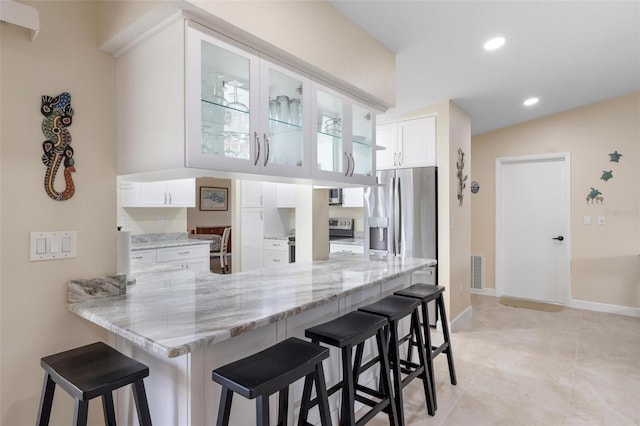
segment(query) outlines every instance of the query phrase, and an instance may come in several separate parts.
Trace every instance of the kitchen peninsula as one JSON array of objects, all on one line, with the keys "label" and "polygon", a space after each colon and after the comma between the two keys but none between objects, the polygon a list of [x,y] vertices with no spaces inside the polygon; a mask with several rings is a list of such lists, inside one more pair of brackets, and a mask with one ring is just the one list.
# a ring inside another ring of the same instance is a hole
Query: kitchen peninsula
[{"label": "kitchen peninsula", "polygon": [[[136,284],[127,288],[125,294],[107,297],[92,297],[96,286],[108,285],[110,280],[105,278],[71,281],[69,309],[74,313],[110,331],[112,340],[108,342],[122,352],[150,366],[150,376],[145,379],[150,407],[155,425],[194,425],[215,424],[220,388],[211,381],[211,371],[219,366],[259,351],[291,336],[304,337],[304,330],[313,325],[329,320],[411,284],[413,272],[435,264],[435,260],[391,257],[370,258],[361,254],[336,255],[325,261],[301,262],[268,269],[228,275],[220,275],[167,268],[135,274]],[[233,405],[232,416],[237,424],[250,424],[255,421],[253,401],[236,398]],[[118,394],[118,414],[121,424],[131,424],[135,415],[129,391]],[[330,383],[337,380],[340,362],[336,352],[326,363],[326,376]],[[302,388],[299,382],[291,392],[293,407],[298,408]],[[336,415],[336,399],[331,400],[332,415]]]}]

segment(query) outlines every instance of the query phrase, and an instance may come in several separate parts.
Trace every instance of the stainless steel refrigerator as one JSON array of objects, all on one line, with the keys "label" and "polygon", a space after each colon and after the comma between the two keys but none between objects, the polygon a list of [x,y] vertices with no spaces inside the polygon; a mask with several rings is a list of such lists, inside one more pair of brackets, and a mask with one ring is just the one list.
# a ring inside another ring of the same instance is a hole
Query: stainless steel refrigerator
[{"label": "stainless steel refrigerator", "polygon": [[[377,173],[378,186],[365,188],[364,224],[365,248],[371,254],[377,253],[405,257],[412,257],[437,259],[437,167],[431,167],[390,170],[382,170]],[[434,270],[430,273],[434,275],[432,280],[435,285],[437,278]]]}]

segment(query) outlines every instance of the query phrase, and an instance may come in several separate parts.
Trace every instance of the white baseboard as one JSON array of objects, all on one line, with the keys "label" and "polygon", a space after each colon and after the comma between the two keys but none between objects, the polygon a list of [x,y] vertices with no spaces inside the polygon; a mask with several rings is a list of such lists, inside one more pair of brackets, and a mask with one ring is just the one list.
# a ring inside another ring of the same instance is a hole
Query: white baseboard
[{"label": "white baseboard", "polygon": [[454,332],[465,324],[469,323],[471,321],[472,313],[472,306],[468,306],[466,309],[449,322],[449,328],[450,332]]},{"label": "white baseboard", "polygon": [[473,289],[471,289],[470,292],[476,294],[491,296],[496,296],[496,290],[492,288],[485,288],[481,290]]},{"label": "white baseboard", "polygon": [[635,317],[640,317],[640,308],[623,306],[603,303],[572,299],[567,306],[573,308],[601,312],[623,315]]}]

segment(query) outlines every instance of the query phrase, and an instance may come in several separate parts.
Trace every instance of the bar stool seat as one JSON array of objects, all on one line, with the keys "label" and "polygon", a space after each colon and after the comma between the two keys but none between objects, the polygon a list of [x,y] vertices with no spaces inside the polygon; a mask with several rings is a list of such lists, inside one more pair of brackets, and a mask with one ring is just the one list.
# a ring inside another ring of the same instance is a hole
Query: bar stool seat
[{"label": "bar stool seat", "polygon": [[269,396],[278,392],[279,396],[278,425],[286,425],[288,413],[288,395],[289,385],[305,376],[305,388],[315,382],[319,402],[320,414],[322,425],[330,425],[327,392],[322,365],[322,361],[329,357],[329,350],[318,345],[296,338],[292,337],[255,354],[215,369],[212,373],[212,380],[223,386],[217,421],[217,425],[229,425],[232,398],[234,392],[239,394],[248,399],[256,399],[257,424],[261,426],[269,426]]},{"label": "bar stool seat", "polygon": [[45,371],[45,376],[37,421],[37,425],[48,425],[56,384],[62,388],[75,399],[74,425],[86,425],[89,400],[102,395],[105,421],[107,425],[115,425],[115,414],[113,402],[112,391],[129,384],[133,384],[133,394],[138,414],[139,424],[144,425],[152,425],[144,387],[143,379],[149,375],[149,370],[147,366],[124,355],[102,342],[92,344],[48,356],[41,359],[41,365]]},{"label": "bar stool seat", "polygon": [[[419,364],[414,363],[409,359],[401,359],[399,349],[404,342],[399,336],[399,321],[407,317],[411,317],[411,329],[419,330],[418,310],[421,301],[401,296],[391,295],[376,302],[359,308],[359,311],[371,313],[385,317],[389,322],[388,332],[389,355],[393,380],[395,400],[398,411],[400,424],[404,424],[403,389],[412,381],[417,378],[421,379],[424,391],[428,414],[435,415],[435,410],[433,402],[433,395],[429,373],[426,362],[426,356],[423,345],[418,347]],[[419,332],[410,337],[422,344],[422,338]]]},{"label": "bar stool seat", "polygon": [[[380,316],[357,311],[353,311],[328,322],[310,328],[305,331],[305,336],[309,338],[315,343],[321,342],[341,349],[342,380],[331,387],[328,391],[329,396],[342,389],[340,425],[364,425],[378,413],[384,410],[388,415],[390,425],[397,425],[397,412],[391,389],[390,370],[384,330],[388,325],[388,321]],[[380,372],[381,390],[373,389],[358,384],[358,377],[362,372],[376,364],[380,365]],[[362,362],[364,342],[375,336],[376,338],[378,357],[363,366]],[[355,401],[365,404],[371,408],[361,418],[356,421],[355,416]],[[301,411],[301,421],[306,422],[306,411],[310,407],[302,406]],[[353,347],[356,346],[356,356],[352,363]],[[309,393],[310,389],[305,388],[305,394]],[[315,401],[310,401],[310,406],[314,405]]]},{"label": "bar stool seat", "polygon": [[[451,344],[443,295],[445,287],[434,285],[418,283],[404,289],[395,292],[394,294],[421,300],[421,304],[423,339],[424,337],[425,352],[427,356],[427,362],[432,385],[434,400],[434,404],[437,410],[437,402],[433,363],[433,359],[441,353],[446,353],[450,379],[452,386],[457,384]],[[432,345],[430,330],[430,324],[427,304],[434,300],[436,304],[436,318],[439,312],[442,326],[444,341],[441,345],[437,346]],[[410,344],[415,347],[419,344],[414,338]]]}]

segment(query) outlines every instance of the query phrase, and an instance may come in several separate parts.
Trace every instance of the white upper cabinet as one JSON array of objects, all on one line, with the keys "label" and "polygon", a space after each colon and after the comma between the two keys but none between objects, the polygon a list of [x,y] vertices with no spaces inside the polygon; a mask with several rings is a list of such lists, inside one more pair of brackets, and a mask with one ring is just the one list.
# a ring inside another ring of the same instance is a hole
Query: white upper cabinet
[{"label": "white upper cabinet", "polygon": [[282,184],[278,183],[277,186],[277,199],[276,208],[296,208],[297,196],[297,188],[295,184]]},{"label": "white upper cabinet", "polygon": [[313,83],[309,74],[279,62],[245,44],[229,38],[187,19],[181,19],[163,26],[116,57],[117,109],[117,175],[130,175],[130,181],[155,175],[160,179],[175,177],[198,176],[210,171],[227,172],[229,176],[251,173],[296,179],[309,179],[358,184],[370,184],[374,182],[375,111],[332,89]]},{"label": "white upper cabinet", "polygon": [[187,28],[187,140],[188,163],[190,167],[298,177],[309,177],[309,133],[305,129],[309,92],[309,78],[261,58],[258,52],[252,51],[218,35],[214,37],[209,30],[190,22]]},{"label": "white upper cabinet", "polygon": [[179,180],[148,182],[120,182],[119,186],[121,197],[121,203],[122,207],[195,207],[195,179],[180,179]]},{"label": "white upper cabinet", "polygon": [[375,184],[375,158],[373,154],[375,146],[374,134],[375,116],[371,110],[356,103],[348,97],[312,81],[311,105],[314,129],[311,133],[312,156],[316,161],[312,166],[312,176],[337,182],[361,184]]},{"label": "white upper cabinet", "polygon": [[377,144],[385,149],[376,151],[377,165],[378,169],[408,168],[430,166],[436,165],[436,116],[428,116],[419,118],[389,123],[377,126]]},{"label": "white upper cabinet", "polygon": [[342,207],[364,207],[364,189],[361,187],[354,188],[342,188]]}]

